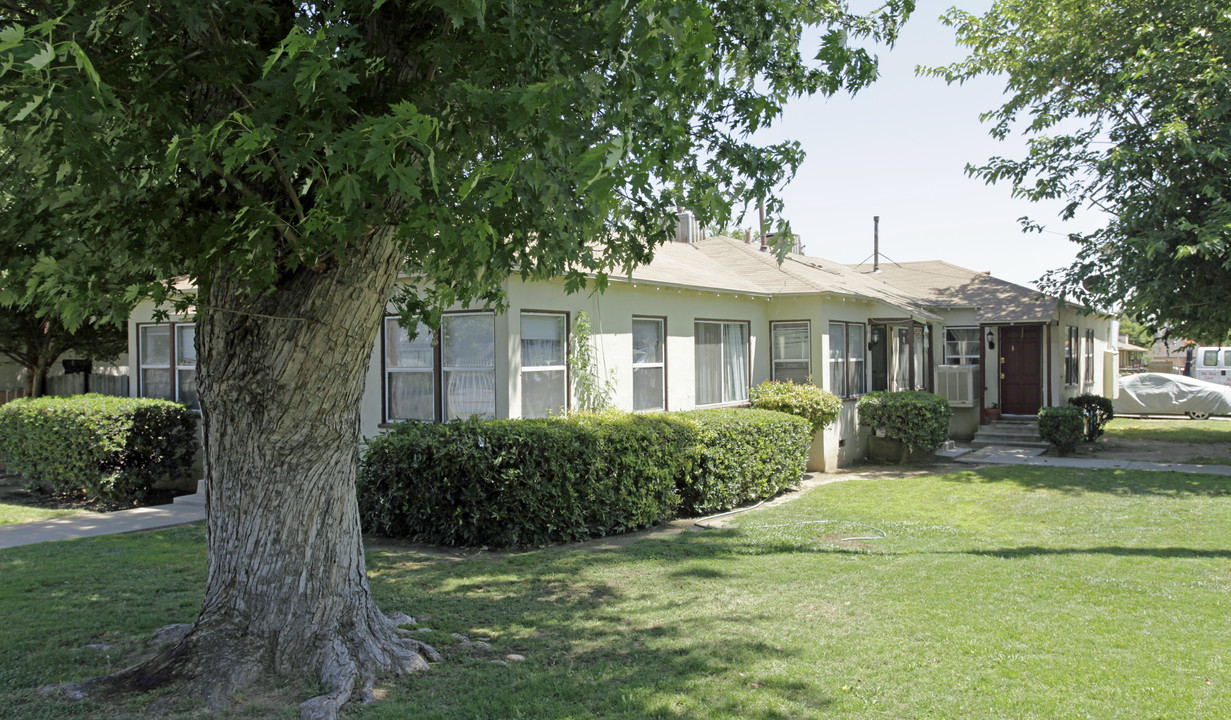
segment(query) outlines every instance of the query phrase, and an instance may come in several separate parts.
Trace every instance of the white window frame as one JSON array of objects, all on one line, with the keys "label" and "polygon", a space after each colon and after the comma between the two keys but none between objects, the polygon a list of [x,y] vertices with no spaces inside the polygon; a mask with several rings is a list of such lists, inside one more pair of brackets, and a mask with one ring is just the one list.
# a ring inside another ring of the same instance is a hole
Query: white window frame
[{"label": "white window frame", "polygon": [[[719,364],[721,393],[722,397],[720,402],[700,403],[700,372],[696,372],[695,385],[696,397],[695,407],[715,407],[744,405],[748,403],[748,396],[751,385],[751,323],[747,321],[696,319],[694,323],[694,350],[696,346],[698,327],[702,325],[719,325],[720,353],[720,360]],[[743,398],[728,399],[726,389],[728,384],[727,365],[725,361],[727,345],[725,328],[729,326],[741,326],[745,329],[744,360],[748,370],[742,379],[744,394]],[[693,366],[696,371],[696,359]]]},{"label": "white window frame", "polygon": [[[666,318],[653,316],[632,316],[632,324],[643,323],[653,323],[657,325],[659,344],[662,350],[662,356],[661,361],[653,362],[638,362],[635,344],[632,349],[633,385],[633,409],[637,412],[644,412],[665,411],[667,407],[667,367]],[[661,377],[662,395],[662,404],[657,407],[636,407],[637,399],[640,395],[637,391],[637,384],[638,370],[655,370],[659,371]]]},{"label": "white window frame", "polygon": [[[868,391],[866,344],[869,336],[869,329],[863,322],[843,321],[830,321],[828,337],[831,344],[829,361],[829,383],[834,385],[834,368],[835,362],[841,369],[842,387],[829,389],[835,396],[845,399],[857,398]],[[841,326],[843,330],[843,347],[841,357],[834,357],[833,334],[835,326]],[[851,342],[852,328],[859,328],[860,337],[858,342]],[[854,388],[856,379],[860,388]]]},{"label": "white window frame", "polygon": [[1083,381],[1087,383],[1093,383],[1094,379],[1094,329],[1086,329],[1085,333],[1085,342],[1083,364],[1084,364],[1083,377]]},{"label": "white window frame", "polygon": [[[771,370],[771,376],[774,381],[779,381],[779,363],[807,362],[806,377],[811,377],[813,373],[812,358],[812,345],[809,319],[801,321],[771,321],[770,326]],[[802,328],[807,337],[804,345],[806,357],[802,359],[792,358],[782,358],[778,357],[777,329],[790,327]]]},{"label": "white window frame", "polygon": [[[169,370],[171,374],[171,383],[172,397],[168,398],[175,402],[183,402],[180,396],[180,374],[184,371],[196,372],[197,366],[195,361],[190,364],[183,361],[179,352],[179,336],[181,328],[191,327],[195,338],[196,329],[194,322],[172,322],[168,323],[137,323],[137,385],[139,397],[150,397],[146,392],[144,371],[148,369],[158,369]],[[169,357],[167,363],[145,363],[145,330],[149,328],[163,328],[168,328]],[[187,405],[192,409],[200,410],[199,394],[195,403]]]},{"label": "white window frame", "polygon": [[[944,327],[945,336],[943,348],[944,356],[944,365],[979,365],[981,341],[980,328],[967,326]],[[968,355],[950,351],[952,342],[959,349],[961,344],[969,341],[965,339],[950,339],[949,334],[956,331],[973,332],[974,342],[974,353]]]},{"label": "white window frame", "polygon": [[521,311],[520,318],[524,326],[524,320],[528,317],[546,317],[560,320],[561,334],[560,340],[563,346],[563,363],[555,365],[526,365],[525,360],[525,338],[521,336],[519,354],[521,361],[521,397],[522,417],[527,417],[527,387],[526,378],[529,374],[549,372],[558,372],[562,374],[563,396],[566,404],[557,410],[566,412],[571,406],[568,360],[570,352],[569,334],[570,328],[570,320],[568,312],[537,311]]},{"label": "white window frame", "polygon": [[[456,313],[446,313],[442,318],[441,338],[440,343],[441,348],[440,389],[441,418],[445,421],[457,419],[466,419],[470,416],[451,417],[448,406],[450,394],[444,379],[451,373],[473,372],[478,373],[491,373],[492,379],[491,399],[492,417],[496,415],[495,360],[495,314],[491,312],[458,312]],[[483,316],[492,318],[492,333],[491,337],[492,355],[492,364],[486,366],[470,365],[449,366],[444,363],[448,355],[448,350],[445,344],[447,339],[444,333],[444,324],[451,319],[473,316]]]},{"label": "white window frame", "polygon": [[1070,386],[1078,384],[1080,376],[1079,365],[1078,344],[1080,335],[1077,326],[1066,326],[1066,336],[1064,349],[1065,385]]},{"label": "white window frame", "polygon": [[[424,368],[390,366],[389,361],[389,336],[391,324],[394,332],[409,333],[398,323],[399,315],[386,315],[382,329],[382,342],[381,346],[383,379],[383,413],[385,422],[396,422],[410,420],[429,422],[439,421],[441,408],[438,398],[440,394],[440,375],[439,370],[440,360],[439,336],[424,324],[418,322],[416,339],[426,337],[430,340],[433,350],[433,356],[431,366]],[[399,373],[426,373],[431,375],[433,391],[431,406],[433,410],[433,418],[404,418],[391,415],[391,405],[390,396],[392,386],[391,375]]]}]

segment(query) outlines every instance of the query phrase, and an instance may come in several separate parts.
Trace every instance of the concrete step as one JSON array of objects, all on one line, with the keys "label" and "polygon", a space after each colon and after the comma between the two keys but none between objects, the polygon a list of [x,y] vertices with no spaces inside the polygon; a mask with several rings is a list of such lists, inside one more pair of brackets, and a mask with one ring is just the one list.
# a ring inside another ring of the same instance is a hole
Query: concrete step
[{"label": "concrete step", "polygon": [[999,447],[1011,447],[1048,449],[1050,444],[1037,438],[1033,440],[1007,440],[999,438],[990,439],[986,438],[981,438],[977,435],[971,442],[971,447],[975,449],[994,446]]},{"label": "concrete step", "polygon": [[980,430],[975,433],[975,437],[979,437],[989,439],[1003,439],[1003,441],[1014,441],[1014,439],[1023,439],[1023,441],[1030,441],[1030,439],[1041,439],[1038,431],[1031,432],[1029,431],[1018,432],[1002,430]]}]

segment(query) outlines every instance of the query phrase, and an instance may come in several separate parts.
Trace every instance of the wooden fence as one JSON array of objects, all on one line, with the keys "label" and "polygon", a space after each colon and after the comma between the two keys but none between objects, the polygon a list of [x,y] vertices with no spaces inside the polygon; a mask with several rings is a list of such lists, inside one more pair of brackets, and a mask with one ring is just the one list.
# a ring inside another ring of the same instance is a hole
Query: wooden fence
[{"label": "wooden fence", "polygon": [[0,406],[8,402],[25,396],[25,392],[24,389],[18,389],[14,390],[0,390]]},{"label": "wooden fence", "polygon": [[45,394],[51,396],[56,396],[92,393],[116,396],[127,396],[129,392],[129,378],[125,375],[110,375],[76,373],[64,375],[46,377]]}]

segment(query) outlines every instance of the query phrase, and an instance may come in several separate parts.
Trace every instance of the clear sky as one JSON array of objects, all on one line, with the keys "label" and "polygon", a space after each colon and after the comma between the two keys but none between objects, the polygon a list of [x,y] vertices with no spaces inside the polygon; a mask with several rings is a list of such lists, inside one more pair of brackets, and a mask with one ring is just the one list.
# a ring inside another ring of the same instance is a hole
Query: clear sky
[{"label": "clear sky", "polygon": [[[936,19],[952,4],[974,13],[987,9],[991,0],[921,0],[894,48],[879,50],[881,79],[852,98],[848,95],[794,101],[772,130],[759,134],[757,140],[770,141],[792,138],[800,141],[808,156],[794,180],[781,193],[793,231],[801,236],[805,253],[849,264],[869,259],[873,245],[873,216],[879,215],[882,262],[940,259],[1022,284],[1031,284],[1047,271],[1071,264],[1077,247],[1064,235],[1067,231],[1095,229],[1100,221],[1096,214],[1081,215],[1065,225],[1057,218],[1061,203],[1041,204],[1012,199],[1009,184],[989,185],[964,173],[966,162],[979,163],[994,155],[1023,157],[1025,143],[1019,138],[999,143],[988,135],[988,125],[979,121],[979,114],[1001,104],[1004,80],[983,78],[964,85],[947,86],[944,80],[915,76],[916,65],[941,65],[964,57],[950,30]],[[1025,215],[1045,224],[1049,232],[1024,234],[1017,219]],[[751,216],[743,226],[756,226]]]}]

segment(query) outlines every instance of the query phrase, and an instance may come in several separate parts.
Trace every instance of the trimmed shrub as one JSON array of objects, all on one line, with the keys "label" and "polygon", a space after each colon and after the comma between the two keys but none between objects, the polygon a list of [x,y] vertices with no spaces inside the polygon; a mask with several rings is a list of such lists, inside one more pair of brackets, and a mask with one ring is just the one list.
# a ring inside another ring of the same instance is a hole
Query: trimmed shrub
[{"label": "trimmed shrub", "polygon": [[693,424],[668,414],[635,415],[612,412],[542,419],[472,420],[438,424],[407,422],[371,440],[361,460],[357,490],[363,527],[368,532],[454,546],[531,546],[576,541],[647,526],[669,517],[679,500],[675,481],[688,473]]},{"label": "trimmed shrub", "polygon": [[712,514],[771,496],[790,486],[798,484],[805,472],[808,451],[813,436],[812,423],[802,418],[774,410],[742,409],[711,409],[682,412],[681,416],[691,421],[694,427],[693,461],[688,475],[680,488],[681,505],[680,514],[687,516]]},{"label": "trimmed shrub", "polygon": [[801,417],[811,422],[814,433],[834,422],[840,414],[842,403],[836,396],[814,385],[786,382],[766,381],[750,389],[750,399],[753,408],[783,412]]},{"label": "trimmed shrub", "polygon": [[1038,414],[1038,422],[1039,432],[1042,439],[1052,444],[1060,455],[1067,455],[1085,438],[1085,413],[1081,408],[1071,405],[1059,407],[1043,407]]},{"label": "trimmed shrub", "polygon": [[199,446],[194,414],[182,405],[163,400],[143,398],[124,398],[90,394],[86,395],[21,399],[0,406],[0,448],[9,470],[19,473],[36,485],[58,492],[82,491],[89,498],[116,504],[130,504],[141,500],[154,484],[163,479],[178,479],[187,473]]},{"label": "trimmed shrub", "polygon": [[1087,421],[1085,439],[1089,442],[1094,441],[1104,433],[1105,427],[1115,416],[1112,401],[1108,398],[1087,393],[1068,399],[1068,404],[1082,409],[1086,413]]},{"label": "trimmed shrub", "polygon": [[866,394],[859,399],[857,406],[860,425],[881,431],[885,437],[900,440],[911,451],[931,451],[947,442],[952,411],[949,401],[938,395],[920,391],[908,391],[890,392],[880,391]]}]

